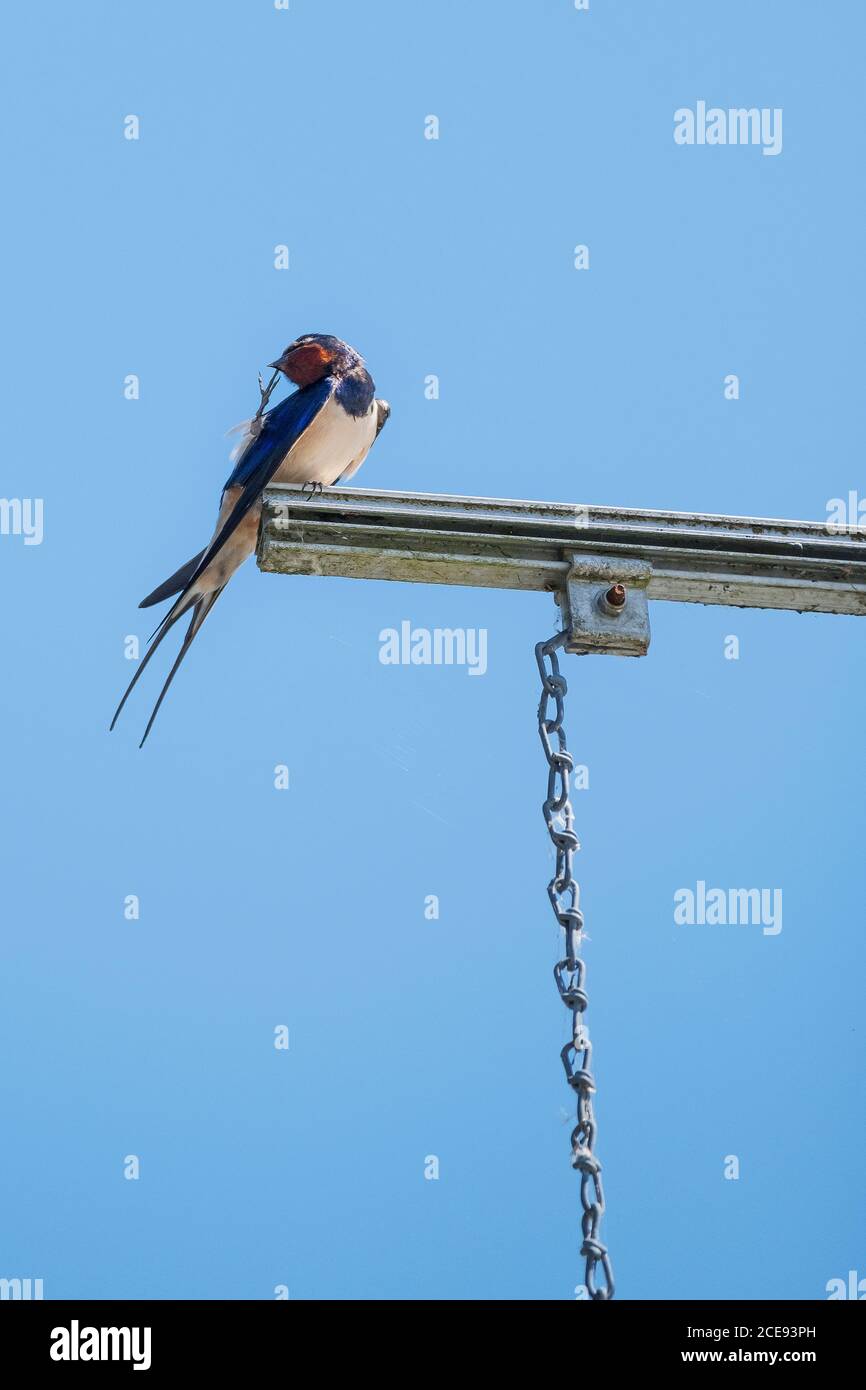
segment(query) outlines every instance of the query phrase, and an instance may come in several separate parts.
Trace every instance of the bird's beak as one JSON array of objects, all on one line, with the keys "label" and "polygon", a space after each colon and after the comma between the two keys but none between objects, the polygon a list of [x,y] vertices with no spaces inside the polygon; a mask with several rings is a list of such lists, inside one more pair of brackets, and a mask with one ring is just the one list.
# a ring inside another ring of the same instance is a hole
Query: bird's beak
[{"label": "bird's beak", "polygon": [[267,365],[272,369],[285,371],[286,368],[293,353],[299,345],[297,341],[290,344],[284,351],[278,359]]}]

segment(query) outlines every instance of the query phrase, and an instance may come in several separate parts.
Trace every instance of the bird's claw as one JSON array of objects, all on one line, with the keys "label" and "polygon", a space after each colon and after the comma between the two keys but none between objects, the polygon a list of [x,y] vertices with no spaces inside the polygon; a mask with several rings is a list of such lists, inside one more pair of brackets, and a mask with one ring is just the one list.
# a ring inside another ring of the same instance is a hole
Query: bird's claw
[{"label": "bird's claw", "polygon": [[261,372],[257,373],[258,384],[260,395],[260,403],[253,423],[262,421],[263,414],[266,406],[275,387],[279,378],[279,373],[276,369],[269,383],[265,385]]},{"label": "bird's claw", "polygon": [[[319,495],[323,492],[323,484],[319,481],[306,481],[302,487],[302,493],[307,501],[311,500],[314,496]],[[310,489],[309,493],[306,489]]]}]

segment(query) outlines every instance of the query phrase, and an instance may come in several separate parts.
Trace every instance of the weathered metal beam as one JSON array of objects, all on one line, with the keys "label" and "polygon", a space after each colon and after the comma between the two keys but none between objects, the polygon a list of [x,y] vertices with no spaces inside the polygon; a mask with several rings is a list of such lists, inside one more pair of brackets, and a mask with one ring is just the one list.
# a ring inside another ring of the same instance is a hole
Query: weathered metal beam
[{"label": "weathered metal beam", "polygon": [[615,572],[618,561],[639,561],[652,568],[644,590],[650,599],[734,606],[866,615],[866,536],[853,531],[837,531],[825,523],[624,509],[334,487],[310,499],[296,486],[278,486],[266,490],[258,546],[258,564],[265,571],[565,592],[577,556],[603,557]]}]

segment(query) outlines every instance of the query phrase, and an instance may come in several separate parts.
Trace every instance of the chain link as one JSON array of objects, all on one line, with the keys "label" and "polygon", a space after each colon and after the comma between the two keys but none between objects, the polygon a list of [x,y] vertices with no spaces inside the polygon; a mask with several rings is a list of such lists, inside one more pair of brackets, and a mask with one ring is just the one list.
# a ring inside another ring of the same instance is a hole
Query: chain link
[{"label": "chain link", "polygon": [[[608,1300],[614,1297],[614,1280],[607,1249],[598,1236],[605,1207],[601,1179],[601,1165],[594,1152],[596,1126],[591,1099],[597,1088],[591,1070],[592,1045],[582,1017],[588,1002],[585,990],[585,964],[579,955],[584,922],[579,906],[579,886],[573,875],[573,856],[580,846],[574,827],[573,809],[570,798],[570,777],[574,764],[567,747],[563,723],[567,683],[560,670],[557,652],[565,643],[568,634],[562,632],[534,647],[543,688],[538,710],[538,729],[548,766],[547,796],[542,810],[556,855],[555,874],[548,886],[548,896],[555,915],[565,934],[564,956],[554,967],[555,980],[562,1003],[571,1012],[572,1037],[562,1050],[561,1057],[569,1085],[577,1094],[577,1122],[571,1134],[572,1166],[581,1173],[582,1235],[581,1255],[585,1258],[585,1285],[591,1300]],[[602,1284],[595,1282],[599,1264],[603,1275]]]}]

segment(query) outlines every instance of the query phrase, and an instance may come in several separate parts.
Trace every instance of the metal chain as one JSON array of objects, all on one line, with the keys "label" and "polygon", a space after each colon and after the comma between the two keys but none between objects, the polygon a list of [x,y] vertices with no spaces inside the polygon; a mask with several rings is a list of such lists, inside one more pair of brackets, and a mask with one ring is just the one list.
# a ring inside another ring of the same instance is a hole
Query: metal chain
[{"label": "metal chain", "polygon": [[[563,723],[567,683],[560,670],[557,652],[567,641],[567,634],[563,631],[534,647],[543,687],[538,710],[539,733],[549,768],[547,794],[542,810],[556,853],[556,869],[547,890],[551,905],[565,936],[564,957],[555,966],[554,975],[560,998],[572,1017],[572,1038],[562,1050],[561,1057],[569,1085],[577,1093],[577,1123],[571,1134],[572,1166],[581,1173],[582,1235],[581,1255],[585,1258],[585,1284],[592,1300],[608,1300],[614,1297],[614,1279],[606,1246],[598,1238],[604,1207],[601,1166],[594,1152],[596,1129],[591,1097],[597,1089],[590,1069],[592,1046],[582,1017],[588,1001],[584,986],[586,967],[579,955],[584,922],[579,906],[579,886],[572,873],[574,854],[579,848],[570,796],[570,777],[574,764],[567,747]],[[599,1264],[605,1277],[600,1285],[595,1282]],[[551,700],[555,706],[552,718],[549,713]],[[550,741],[555,735],[557,747]]]}]

